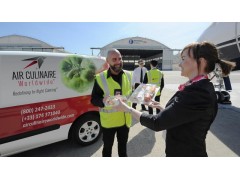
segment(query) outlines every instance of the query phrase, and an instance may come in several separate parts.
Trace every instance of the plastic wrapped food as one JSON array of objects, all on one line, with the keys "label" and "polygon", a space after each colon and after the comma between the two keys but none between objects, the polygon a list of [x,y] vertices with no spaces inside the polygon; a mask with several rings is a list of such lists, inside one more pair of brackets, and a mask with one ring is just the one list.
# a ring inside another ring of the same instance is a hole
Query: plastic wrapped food
[{"label": "plastic wrapped food", "polygon": [[155,98],[156,95],[160,88],[161,87],[157,87],[157,85],[151,84],[142,84],[138,86],[129,98],[128,100],[134,103],[142,104],[146,104],[148,103]]},{"label": "plastic wrapped food", "polygon": [[115,96],[110,96],[106,99],[105,103],[104,103],[106,107],[112,107],[118,105],[119,101],[117,100],[120,99],[124,102],[125,102],[126,104],[127,100],[126,96],[117,95]]}]

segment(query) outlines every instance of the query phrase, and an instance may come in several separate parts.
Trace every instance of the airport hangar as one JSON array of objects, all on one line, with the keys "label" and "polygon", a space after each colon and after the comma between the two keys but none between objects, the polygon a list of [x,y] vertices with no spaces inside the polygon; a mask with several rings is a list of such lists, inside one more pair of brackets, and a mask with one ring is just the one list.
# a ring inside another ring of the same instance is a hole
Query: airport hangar
[{"label": "airport hangar", "polygon": [[[131,37],[129,38],[121,39],[113,42],[101,48],[92,48],[92,55],[94,49],[100,50],[99,55],[106,57],[108,49],[114,48],[118,49],[121,53],[123,58],[124,64],[124,69],[129,70],[133,70],[137,65],[138,59],[143,59],[145,62],[145,66],[150,70],[150,62],[153,58],[158,61],[158,68],[162,70],[173,70],[173,65],[176,60],[176,56],[173,55],[173,51],[177,51],[172,49],[161,43],[151,39],[140,37]],[[17,35],[11,35],[7,36],[0,37],[0,51],[34,51],[49,52],[70,53],[66,51],[65,52],[64,47],[56,47],[48,44],[40,40],[33,38],[25,36]]]},{"label": "airport hangar", "polygon": [[133,70],[137,65],[137,63],[139,59],[143,59],[145,61],[145,65],[149,70],[150,68],[150,61],[154,59],[158,61],[158,68],[162,70],[172,70],[173,68],[172,66],[176,58],[173,54],[173,51],[180,51],[178,50],[172,49],[161,43],[157,41],[151,39],[140,37],[129,37],[131,38],[126,38],[115,41],[101,48],[90,48],[92,49],[92,53],[93,55],[93,50],[97,49],[100,50],[99,56],[100,55],[106,57],[108,50],[112,48],[118,49],[122,55],[124,66],[123,68],[127,70]]},{"label": "airport hangar", "polygon": [[28,51],[47,52],[54,52],[63,53],[67,53],[64,49],[63,47],[56,47],[48,44],[40,40],[33,38],[25,36],[17,35],[7,35],[9,36],[4,36],[0,37],[0,51]]}]

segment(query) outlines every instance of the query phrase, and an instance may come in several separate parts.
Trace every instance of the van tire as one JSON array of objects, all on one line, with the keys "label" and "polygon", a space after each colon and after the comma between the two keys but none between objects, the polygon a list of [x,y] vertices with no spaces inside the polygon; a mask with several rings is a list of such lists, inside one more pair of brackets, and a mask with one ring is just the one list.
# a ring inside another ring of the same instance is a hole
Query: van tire
[{"label": "van tire", "polygon": [[87,114],[79,118],[78,119],[73,125],[72,134],[73,140],[77,143],[83,146],[89,145],[97,141],[99,138],[101,134],[102,130],[101,131],[100,119],[99,114],[95,113],[91,113],[93,114]]}]

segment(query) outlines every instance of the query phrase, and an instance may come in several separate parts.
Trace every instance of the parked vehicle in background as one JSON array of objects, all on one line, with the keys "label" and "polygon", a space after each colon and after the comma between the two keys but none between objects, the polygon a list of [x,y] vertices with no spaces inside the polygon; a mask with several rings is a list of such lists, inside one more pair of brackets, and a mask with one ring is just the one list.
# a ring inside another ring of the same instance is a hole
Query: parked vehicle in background
[{"label": "parked vehicle in background", "polygon": [[[198,39],[198,41],[208,41],[214,43],[219,51],[220,59],[231,61],[236,63],[236,67],[232,70],[240,70],[240,22],[214,22],[206,29]],[[216,93],[218,100],[219,103],[224,104],[231,104],[230,96],[229,91],[231,91],[232,90],[230,78],[228,76],[226,77],[221,76],[221,72],[218,72],[218,70],[215,71],[216,83],[215,85],[216,89]]]}]

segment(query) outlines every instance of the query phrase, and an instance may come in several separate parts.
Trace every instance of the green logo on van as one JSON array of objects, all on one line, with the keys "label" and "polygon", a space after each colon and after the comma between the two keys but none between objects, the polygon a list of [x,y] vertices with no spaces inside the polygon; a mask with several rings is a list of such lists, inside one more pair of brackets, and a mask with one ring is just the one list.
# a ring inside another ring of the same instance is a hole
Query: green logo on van
[{"label": "green logo on van", "polygon": [[91,59],[83,58],[85,57],[75,56],[69,56],[67,57],[61,61],[60,65],[60,69],[62,81],[63,82],[65,86],[78,92],[83,92],[93,87],[93,86],[95,75],[96,68],[95,65]]}]

